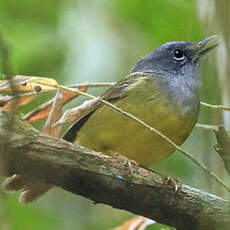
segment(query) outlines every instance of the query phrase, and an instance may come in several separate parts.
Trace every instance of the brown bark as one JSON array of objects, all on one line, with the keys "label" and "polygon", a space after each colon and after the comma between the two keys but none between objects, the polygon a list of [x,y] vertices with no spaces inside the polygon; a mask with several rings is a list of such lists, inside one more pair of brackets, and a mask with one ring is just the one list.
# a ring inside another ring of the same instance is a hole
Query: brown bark
[{"label": "brown bark", "polygon": [[190,187],[182,184],[176,193],[174,186],[165,183],[167,177],[139,167],[138,169],[131,173],[129,168],[120,161],[93,151],[84,147],[76,146],[63,140],[59,140],[41,134],[27,123],[7,112],[0,112],[0,166],[1,170],[5,175],[9,176],[15,173],[56,185],[66,190],[86,197],[92,200],[96,203],[102,203],[110,205],[116,208],[127,210],[165,224],[173,226],[180,230],[184,229],[213,230],[225,230],[229,229],[230,223],[230,202],[211,194]]}]

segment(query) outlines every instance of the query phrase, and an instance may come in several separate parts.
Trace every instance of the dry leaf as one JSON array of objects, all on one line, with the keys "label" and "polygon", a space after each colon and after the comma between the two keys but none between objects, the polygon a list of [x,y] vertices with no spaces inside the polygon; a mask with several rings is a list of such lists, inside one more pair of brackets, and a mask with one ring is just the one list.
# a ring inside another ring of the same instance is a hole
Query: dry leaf
[{"label": "dry leaf", "polygon": [[[23,189],[20,195],[19,200],[21,203],[25,203],[25,204],[33,201],[42,195],[50,190],[53,186],[53,185],[48,184],[39,182],[39,181],[31,179],[32,178],[25,178],[22,176],[18,176],[18,177],[15,183],[15,185],[18,179],[19,182],[22,181],[24,182],[23,187]],[[60,127],[52,127],[53,124],[59,120],[62,115],[63,100],[63,96],[61,91],[58,90],[55,96],[54,101],[52,105],[51,112],[50,112],[47,120],[42,130],[41,129],[41,133],[48,134],[53,137],[58,138],[59,138],[61,129]]]},{"label": "dry leaf", "polygon": [[52,108],[50,113],[49,114],[48,118],[41,132],[47,134],[48,134],[53,137],[58,138],[59,138],[61,129],[59,126],[53,127],[52,127],[54,123],[55,123],[61,118],[62,114],[63,101],[63,97],[62,92],[61,92],[58,90],[54,99],[54,103],[52,104]]},{"label": "dry leaf", "polygon": [[115,230],[143,230],[148,226],[156,223],[156,222],[147,218],[141,216],[137,216],[127,221],[122,225],[114,229]]},{"label": "dry leaf", "polygon": [[[51,110],[54,99],[51,99],[51,100],[43,104],[34,110],[30,112],[23,117],[23,119],[27,120],[31,123],[47,118]],[[64,91],[63,94],[62,100],[63,106],[66,104],[70,101],[78,96],[78,94],[72,92],[66,91]],[[88,88],[89,87],[80,87],[79,90],[83,92],[86,92]]]},{"label": "dry leaf", "polygon": [[16,108],[20,108],[20,107],[25,105],[31,102],[38,94],[34,93],[29,93],[27,94],[20,94],[16,96],[0,96],[0,110],[8,110],[8,111],[14,108],[14,110],[16,105]]},{"label": "dry leaf", "polygon": [[[53,186],[49,184],[38,182],[40,181],[36,180],[19,175],[13,175],[12,177],[8,178],[4,181],[2,185],[5,190],[8,191],[14,192],[16,191],[20,191],[19,201],[24,204],[31,202],[50,190]],[[54,103],[52,104],[52,108],[47,120],[41,132],[45,134],[48,134],[53,137],[58,138],[59,138],[61,129],[59,128],[61,127],[52,127],[53,123],[57,122],[60,118],[62,115],[62,106],[63,96],[61,92],[59,91],[58,90],[54,99]]]},{"label": "dry leaf", "polygon": [[61,125],[67,123],[71,124],[78,120],[83,116],[88,113],[93,106],[98,103],[98,100],[94,100],[88,100],[83,103],[79,106],[77,107],[66,111],[59,121],[54,125]]},{"label": "dry leaf", "polygon": [[57,85],[57,81],[51,78],[37,77],[29,76],[17,75],[10,80],[1,80],[0,83],[0,93],[7,92],[12,92],[11,81],[13,85],[18,92],[34,92],[46,91],[55,90]]},{"label": "dry leaf", "polygon": [[24,177],[14,174],[14,175],[4,180],[4,181],[1,186],[3,190],[7,191],[8,192],[15,192],[19,191],[24,188],[25,183],[25,179],[26,181],[25,177]]},{"label": "dry leaf", "polygon": [[0,96],[0,109],[4,109],[5,106],[11,101],[13,97],[11,96]]},{"label": "dry leaf", "polygon": [[[77,93],[67,92],[68,91],[63,92],[57,91],[55,98],[44,104],[26,116],[26,119],[30,121],[36,121],[48,117],[48,118],[41,132],[52,136],[58,138],[61,130],[60,126],[53,127],[53,124],[59,120],[62,115],[62,109],[63,105],[79,95],[75,94]],[[52,185],[41,183],[39,181],[19,175],[14,175],[4,181],[3,186],[7,191],[22,191],[18,200],[22,203],[27,203],[32,201],[36,199],[45,193],[53,187]],[[41,91],[53,90],[54,88],[45,85],[47,84],[55,86],[57,84],[56,81],[51,81],[54,79],[49,79],[33,77],[17,76],[14,83],[19,91],[24,92],[35,90],[36,92]],[[8,96],[0,97],[0,105],[6,109],[10,109],[10,104],[17,103],[17,106],[21,106],[26,104],[30,102],[37,94],[32,93],[28,94],[17,95],[17,99],[13,96]],[[2,81],[0,84],[0,92],[10,92],[11,90],[10,85],[8,81]],[[85,92],[88,87],[82,87],[78,90]]]}]

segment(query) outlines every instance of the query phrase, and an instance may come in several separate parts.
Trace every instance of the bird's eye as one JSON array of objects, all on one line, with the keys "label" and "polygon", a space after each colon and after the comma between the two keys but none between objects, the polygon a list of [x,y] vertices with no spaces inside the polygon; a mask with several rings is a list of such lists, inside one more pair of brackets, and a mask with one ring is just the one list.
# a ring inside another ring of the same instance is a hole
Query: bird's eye
[{"label": "bird's eye", "polygon": [[182,50],[176,49],[175,51],[174,49],[173,58],[176,60],[183,60],[185,57],[184,52]]}]

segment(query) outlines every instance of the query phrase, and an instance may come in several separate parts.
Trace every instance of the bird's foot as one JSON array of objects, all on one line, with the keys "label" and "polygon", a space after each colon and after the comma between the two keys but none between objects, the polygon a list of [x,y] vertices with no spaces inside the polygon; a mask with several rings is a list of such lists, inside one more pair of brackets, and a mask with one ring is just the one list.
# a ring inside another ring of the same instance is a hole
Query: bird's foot
[{"label": "bird's foot", "polygon": [[175,192],[177,192],[182,186],[182,184],[180,180],[176,178],[170,177],[172,176],[167,176],[167,177],[164,183],[165,184],[169,185],[173,187]]},{"label": "bird's foot", "polygon": [[106,151],[108,152],[116,159],[123,161],[123,165],[128,167],[130,173],[132,174],[137,171],[138,167],[138,163],[134,160],[130,159],[125,156],[120,154],[120,153],[109,150],[110,151]]}]

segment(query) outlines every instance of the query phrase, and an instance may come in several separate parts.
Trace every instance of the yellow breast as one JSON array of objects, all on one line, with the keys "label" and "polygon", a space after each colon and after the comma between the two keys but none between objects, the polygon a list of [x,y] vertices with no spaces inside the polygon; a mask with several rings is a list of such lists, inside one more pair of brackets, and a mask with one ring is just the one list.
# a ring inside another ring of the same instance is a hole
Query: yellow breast
[{"label": "yellow breast", "polygon": [[[153,133],[142,125],[105,106],[103,106],[93,113],[78,133],[76,143],[95,150],[106,153],[108,150],[122,154],[129,158],[134,160],[139,164],[145,166],[153,164],[174,152],[174,148],[158,135]],[[137,90],[133,93],[115,103],[115,105],[141,119],[151,126],[155,128],[175,142],[176,144],[181,145],[189,135],[197,120],[197,116],[191,116],[180,112],[177,107],[169,102],[166,97],[159,97],[155,92],[155,96],[153,96],[153,90],[148,92],[145,88],[145,93],[137,92]]]}]

